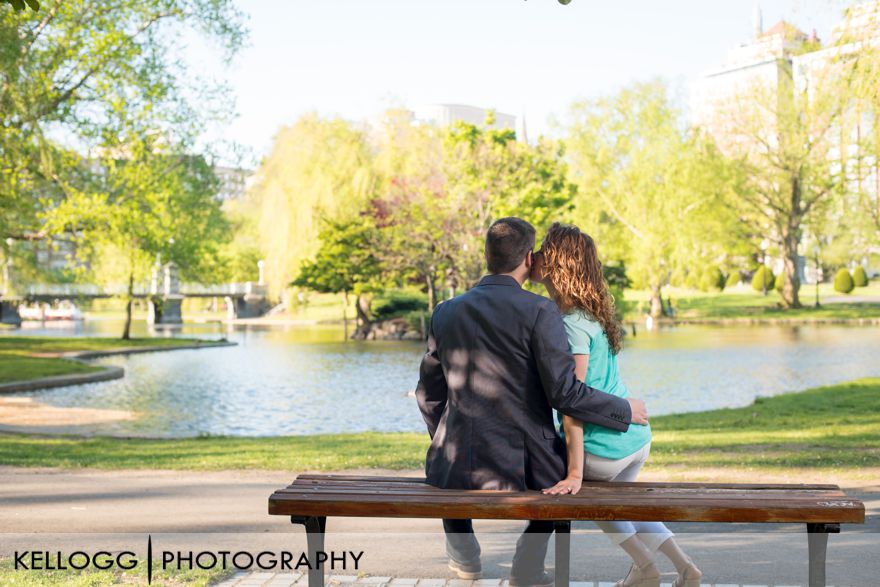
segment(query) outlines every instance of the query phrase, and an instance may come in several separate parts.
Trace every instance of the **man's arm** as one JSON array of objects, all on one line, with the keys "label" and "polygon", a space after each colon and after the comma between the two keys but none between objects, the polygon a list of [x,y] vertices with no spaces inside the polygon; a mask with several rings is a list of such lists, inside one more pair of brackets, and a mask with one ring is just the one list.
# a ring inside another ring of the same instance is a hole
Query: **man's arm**
[{"label": "man's arm", "polygon": [[428,428],[429,435],[433,438],[447,404],[448,392],[447,382],[438,356],[436,341],[433,330],[433,318],[432,318],[427,341],[427,349],[420,366],[420,379],[415,393],[420,410]]},{"label": "man's arm", "polygon": [[532,346],[540,378],[550,405],[563,414],[579,420],[619,431],[626,431],[632,420],[632,412],[628,401],[585,385],[576,378],[574,361],[569,351],[563,322],[558,312],[547,307],[541,307],[532,334]]}]

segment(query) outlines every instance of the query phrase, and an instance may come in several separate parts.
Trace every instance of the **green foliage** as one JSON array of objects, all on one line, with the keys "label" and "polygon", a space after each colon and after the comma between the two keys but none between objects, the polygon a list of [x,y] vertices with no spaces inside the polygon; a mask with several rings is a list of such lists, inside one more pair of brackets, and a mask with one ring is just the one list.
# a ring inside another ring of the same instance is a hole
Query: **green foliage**
[{"label": "green foliage", "polygon": [[375,298],[372,303],[372,309],[373,315],[376,320],[383,320],[413,313],[423,312],[427,311],[427,297],[423,293],[406,290],[391,290],[383,293]]},{"label": "green foliage", "polygon": [[753,289],[756,291],[769,291],[774,288],[776,280],[772,270],[761,264],[753,275],[751,284]]},{"label": "green foliage", "polygon": [[726,284],[726,279],[720,268],[716,267],[710,267],[704,271],[700,279],[700,289],[703,291],[723,291]]},{"label": "green foliage", "polygon": [[452,127],[414,126],[398,111],[389,111],[378,138],[376,161],[377,174],[381,179],[378,197],[371,203],[372,213],[383,232],[383,266],[394,281],[423,287],[427,290],[429,310],[437,303],[439,289],[456,292],[473,286],[485,271],[483,244],[486,230],[496,218],[515,214],[531,221],[540,233],[554,220],[564,219],[575,191],[574,185],[568,182],[560,144],[552,142],[530,145],[516,141],[513,131],[457,122]]},{"label": "green foliage", "polygon": [[[147,281],[158,259],[177,264],[183,278],[197,279],[208,274],[217,257],[217,246],[227,234],[225,219],[215,195],[220,184],[211,167],[203,158],[190,155],[160,144],[159,137],[139,133],[137,129],[131,129],[129,134],[122,136],[123,141],[107,144],[108,156],[100,161],[102,167],[85,189],[71,192],[55,206],[43,213],[47,229],[53,234],[67,234],[76,243],[79,257],[89,263],[78,268],[84,277],[99,284],[128,283],[127,300],[132,301],[134,285]],[[128,338],[131,315],[129,311],[123,338]],[[119,160],[110,154],[125,151],[126,157]]]},{"label": "green foliage", "polygon": [[[134,125],[163,134],[167,145],[176,142],[179,136],[200,132],[206,118],[217,112],[212,107],[222,95],[215,84],[200,79],[197,91],[184,90],[194,77],[176,57],[180,34],[193,28],[224,48],[224,57],[232,57],[244,40],[243,16],[232,0],[113,0],[51,1],[35,15],[32,11],[0,10],[0,151],[3,155],[0,177],[0,239],[43,240],[48,234],[40,213],[77,193],[90,191],[93,161],[83,159],[69,145],[96,153],[126,142],[122,137]],[[22,9],[20,0],[5,1]],[[25,0],[34,9],[38,4],[32,0]],[[116,158],[126,158],[124,152],[116,152]],[[64,146],[56,141],[63,136]]]},{"label": "green foliage", "polygon": [[866,271],[861,265],[857,265],[852,274],[852,276],[854,287],[866,287],[869,283]]},{"label": "green foliage", "polygon": [[294,124],[279,131],[271,152],[258,170],[255,185],[248,197],[256,219],[257,241],[266,261],[266,279],[272,296],[277,298],[293,277],[299,274],[305,260],[315,257],[322,245],[321,236],[322,222],[345,223],[355,220],[375,191],[375,179],[372,167],[372,158],[365,133],[343,119],[325,119],[309,113]]},{"label": "green foliage", "polygon": [[835,291],[845,294],[851,293],[855,287],[853,278],[847,269],[841,268],[837,273],[834,280],[834,287]]},{"label": "green foliage", "polygon": [[320,293],[353,293],[359,296],[376,288],[381,268],[376,254],[378,237],[378,232],[366,219],[341,222],[328,221],[319,234],[318,238],[320,245],[314,259],[302,262],[299,273],[290,285],[307,288]]},{"label": "green foliage", "polygon": [[633,84],[615,95],[574,104],[566,129],[566,145],[571,161],[571,176],[578,186],[574,218],[599,244],[601,258],[623,260],[636,287],[652,289],[657,299],[654,305],[659,311],[659,290],[674,276],[699,275],[707,267],[715,267],[726,254],[736,248],[737,231],[729,229],[740,225],[724,203],[738,184],[737,171],[701,134],[689,130],[663,82]]},{"label": "green foliage", "polygon": [[738,285],[741,281],[741,276],[738,270],[734,269],[728,273],[725,279],[724,289],[730,288]]},{"label": "green foliage", "polygon": [[34,11],[40,11],[40,4],[38,0],[3,0],[3,2],[11,5],[14,9],[18,11],[22,11],[29,7]]}]

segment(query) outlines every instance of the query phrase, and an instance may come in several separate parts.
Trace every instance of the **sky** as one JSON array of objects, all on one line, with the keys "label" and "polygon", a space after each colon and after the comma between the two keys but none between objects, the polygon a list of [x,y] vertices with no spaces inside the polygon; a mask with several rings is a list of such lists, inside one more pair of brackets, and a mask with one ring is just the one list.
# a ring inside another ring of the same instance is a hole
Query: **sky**
[{"label": "sky", "polygon": [[[610,93],[635,81],[663,77],[684,95],[688,82],[722,63],[728,50],[752,39],[755,0],[573,0],[566,7],[552,0],[237,0],[237,4],[249,16],[250,44],[226,67],[215,56],[217,51],[192,33],[182,39],[183,53],[199,72],[226,80],[235,97],[237,117],[231,124],[209,129],[209,135],[241,143],[250,154],[245,163],[252,166],[270,150],[275,132],[311,111],[353,120],[370,117],[391,106],[414,106],[438,103],[470,104],[516,115],[525,114],[530,137],[553,132],[552,118],[561,118],[573,101]],[[838,22],[844,0],[760,0],[765,30],[783,18],[808,33],[814,29],[826,40],[833,25]]]}]

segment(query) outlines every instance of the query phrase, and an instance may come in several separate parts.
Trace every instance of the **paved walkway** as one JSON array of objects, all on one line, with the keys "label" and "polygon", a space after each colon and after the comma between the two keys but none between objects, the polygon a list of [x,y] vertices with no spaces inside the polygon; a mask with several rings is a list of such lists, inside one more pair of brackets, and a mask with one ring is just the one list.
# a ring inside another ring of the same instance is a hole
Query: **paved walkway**
[{"label": "paved walkway", "polygon": [[[509,587],[508,580],[492,579],[473,581],[438,579],[427,579],[380,577],[332,576],[328,578],[327,585],[345,587],[357,587]],[[286,574],[260,573],[238,573],[232,577],[219,583],[214,587],[308,587],[307,577],[299,573]],[[614,587],[612,582],[572,581],[569,587]],[[703,583],[703,587],[771,587],[764,585],[747,585]],[[672,583],[661,583],[661,587],[671,587]],[[801,587],[799,586],[783,586],[787,587]]]},{"label": "paved walkway", "polygon": [[[228,472],[214,473],[147,471],[98,472],[0,468],[0,556],[9,556],[15,549],[64,550],[131,549],[142,555],[150,533],[154,549],[208,550],[236,549],[302,552],[306,547],[302,527],[292,526],[286,518],[267,515],[267,498],[274,490],[289,483],[295,474],[271,472]],[[807,549],[803,525],[670,524],[684,549],[692,555],[705,573],[706,585],[802,585],[806,583]],[[458,587],[466,583],[451,582],[439,522],[432,520],[331,518],[328,522],[327,550],[364,552],[360,569],[335,572],[350,576],[360,573],[374,577],[422,578],[417,587]],[[830,536],[828,556],[829,586],[876,587],[880,572],[880,491],[855,489],[849,492],[865,502],[869,513],[867,525],[844,527],[843,534]],[[624,576],[629,566],[625,555],[589,523],[576,523],[572,533],[572,579],[585,585],[610,584]],[[479,521],[475,525],[482,545],[484,576],[499,583],[509,575],[511,554],[522,523]],[[241,587],[291,584],[299,580],[296,575],[242,574],[226,584]],[[664,583],[671,583],[675,575],[668,561],[658,561]],[[547,563],[552,564],[552,547]]]}]

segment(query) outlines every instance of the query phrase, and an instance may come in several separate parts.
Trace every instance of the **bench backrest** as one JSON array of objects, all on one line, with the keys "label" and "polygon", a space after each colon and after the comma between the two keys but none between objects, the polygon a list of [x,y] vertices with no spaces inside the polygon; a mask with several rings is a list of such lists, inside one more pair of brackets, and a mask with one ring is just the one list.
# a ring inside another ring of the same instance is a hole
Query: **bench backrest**
[{"label": "bench backrest", "polygon": [[437,489],[417,478],[334,475],[299,475],[291,485],[274,493],[269,500],[269,513],[274,515],[433,518],[568,520],[603,520],[728,522],[864,523],[865,510],[861,501],[849,497],[836,485],[722,484],[672,483],[585,483],[578,495],[551,496],[536,492],[517,492]]}]

